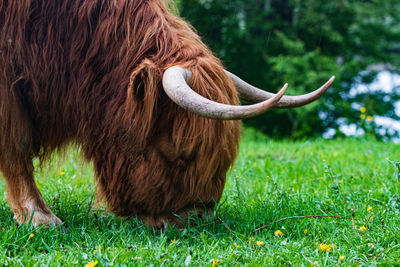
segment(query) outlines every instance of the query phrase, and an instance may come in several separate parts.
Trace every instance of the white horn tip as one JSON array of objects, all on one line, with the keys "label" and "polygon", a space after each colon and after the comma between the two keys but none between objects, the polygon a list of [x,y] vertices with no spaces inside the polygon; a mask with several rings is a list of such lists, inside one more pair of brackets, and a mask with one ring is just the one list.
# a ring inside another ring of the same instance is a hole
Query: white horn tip
[{"label": "white horn tip", "polygon": [[321,87],[325,88],[329,88],[333,83],[336,77],[334,76],[333,76]]}]

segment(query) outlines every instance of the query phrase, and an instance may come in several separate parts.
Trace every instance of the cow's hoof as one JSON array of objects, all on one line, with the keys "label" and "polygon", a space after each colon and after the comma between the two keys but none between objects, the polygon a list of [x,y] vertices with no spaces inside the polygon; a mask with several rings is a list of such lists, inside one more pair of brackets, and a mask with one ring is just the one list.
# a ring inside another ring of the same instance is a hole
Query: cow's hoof
[{"label": "cow's hoof", "polygon": [[63,224],[62,223],[62,222],[58,217],[51,213],[50,214],[39,211],[34,211],[32,215],[32,213],[28,213],[29,216],[26,216],[25,213],[23,215],[19,214],[14,214],[14,218],[18,223],[19,224],[25,224],[30,225],[35,228],[41,227],[55,227]]}]

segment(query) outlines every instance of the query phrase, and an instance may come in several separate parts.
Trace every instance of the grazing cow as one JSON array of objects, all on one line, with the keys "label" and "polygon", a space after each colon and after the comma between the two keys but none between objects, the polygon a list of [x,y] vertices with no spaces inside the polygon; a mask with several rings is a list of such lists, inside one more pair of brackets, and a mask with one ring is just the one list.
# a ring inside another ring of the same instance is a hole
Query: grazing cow
[{"label": "grazing cow", "polygon": [[[8,200],[18,222],[23,223],[32,220],[33,225],[58,225],[62,222],[50,211],[34,182],[32,158],[37,156],[43,161],[54,151],[72,142],[80,147],[86,159],[93,162],[100,198],[106,201],[110,211],[121,217],[138,216],[147,226],[158,228],[171,224],[180,224],[177,215],[184,219],[192,212],[202,214],[205,209],[212,209],[222,194],[228,168],[232,165],[237,154],[241,124],[239,120],[259,114],[273,107],[282,108],[300,106],[319,98],[330,85],[333,79],[316,91],[306,95],[293,97],[283,96],[287,86],[275,95],[253,87],[223,69],[222,64],[202,42],[199,37],[188,24],[170,12],[168,6],[172,3],[162,0],[0,0],[0,168],[6,180]],[[239,106],[239,97],[257,103],[249,106]]]}]

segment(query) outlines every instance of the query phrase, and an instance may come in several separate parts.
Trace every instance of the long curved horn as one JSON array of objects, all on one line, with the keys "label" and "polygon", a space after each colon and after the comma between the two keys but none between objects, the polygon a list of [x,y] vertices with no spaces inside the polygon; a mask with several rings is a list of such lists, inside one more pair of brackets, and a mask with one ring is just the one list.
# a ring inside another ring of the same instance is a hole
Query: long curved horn
[{"label": "long curved horn", "polygon": [[[253,103],[257,103],[275,97],[275,94],[262,90],[251,85],[247,83],[235,75],[229,72],[230,71],[225,71],[234,83],[239,93],[240,98],[249,101]],[[332,76],[329,81],[325,83],[322,87],[310,93],[302,95],[296,96],[283,96],[280,100],[275,107],[280,108],[289,108],[302,106],[310,103],[316,100],[322,96],[332,84],[336,76]]]},{"label": "long curved horn", "polygon": [[213,119],[224,120],[238,120],[256,116],[274,107],[283,96],[287,88],[287,84],[275,95],[267,100],[257,104],[245,106],[240,106],[228,105],[215,102],[203,97],[194,91],[189,87],[188,82],[191,78],[192,73],[188,70],[174,65],[166,70],[163,76],[163,87],[166,93],[171,99],[174,102],[181,107],[194,113],[201,116]]}]

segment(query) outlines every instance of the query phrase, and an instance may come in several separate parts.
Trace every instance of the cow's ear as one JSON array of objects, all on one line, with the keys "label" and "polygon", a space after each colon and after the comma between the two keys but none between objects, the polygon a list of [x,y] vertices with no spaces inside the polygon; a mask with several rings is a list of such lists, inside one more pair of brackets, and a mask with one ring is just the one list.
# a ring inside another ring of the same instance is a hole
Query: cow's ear
[{"label": "cow's ear", "polygon": [[143,131],[142,135],[146,135],[151,127],[157,110],[157,102],[159,98],[159,94],[162,92],[161,88],[161,73],[155,64],[150,59],[144,59],[131,74],[125,102],[124,105],[124,118],[128,124],[141,124],[136,128]]},{"label": "cow's ear", "polygon": [[136,68],[131,74],[128,89],[128,93],[127,97],[145,98],[149,98],[151,93],[156,93],[152,91],[157,89],[160,84],[161,80],[161,76],[159,70],[153,62],[148,59],[144,59]]}]

